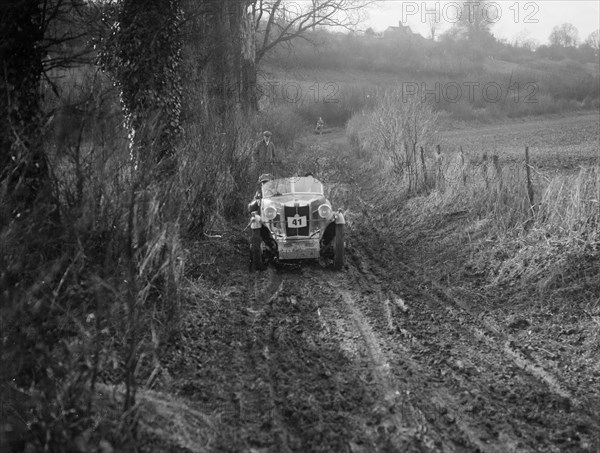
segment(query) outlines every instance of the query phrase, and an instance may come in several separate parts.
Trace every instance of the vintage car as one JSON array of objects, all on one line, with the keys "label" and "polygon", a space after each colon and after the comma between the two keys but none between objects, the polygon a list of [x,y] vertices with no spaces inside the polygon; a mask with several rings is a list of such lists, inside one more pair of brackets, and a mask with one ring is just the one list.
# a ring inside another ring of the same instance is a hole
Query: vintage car
[{"label": "vintage car", "polygon": [[345,219],[341,211],[334,211],[329,201],[325,198],[322,183],[311,175],[280,178],[274,178],[270,175],[262,175],[259,181],[260,187],[255,198],[248,206],[251,216],[251,257],[253,270],[262,270],[270,262],[283,262],[291,260],[318,259],[321,263],[332,264],[334,269],[339,270],[344,267],[344,231]]}]

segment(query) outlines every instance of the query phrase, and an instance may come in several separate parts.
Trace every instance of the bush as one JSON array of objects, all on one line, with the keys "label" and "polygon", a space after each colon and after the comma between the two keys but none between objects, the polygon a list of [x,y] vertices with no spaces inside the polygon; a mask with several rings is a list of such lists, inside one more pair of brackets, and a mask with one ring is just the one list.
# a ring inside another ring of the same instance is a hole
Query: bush
[{"label": "bush", "polygon": [[327,126],[344,126],[353,115],[367,108],[373,108],[375,101],[376,88],[366,84],[343,84],[330,82],[324,86],[330,87],[328,95],[316,101],[313,99],[305,98],[298,104],[297,109],[299,115],[304,119],[306,123],[314,125],[319,117],[323,118]]},{"label": "bush", "polygon": [[263,130],[270,130],[273,134],[273,141],[277,149],[286,149],[292,147],[294,141],[308,125],[304,119],[294,107],[293,104],[283,103],[283,104],[271,106],[261,111],[255,116],[249,119],[244,128],[247,134],[252,137],[258,142],[262,137]]},{"label": "bush", "polygon": [[[172,203],[177,193],[172,179],[157,176],[155,172],[145,174],[132,168],[124,138],[118,130],[108,133],[105,127],[112,123],[100,120],[79,124],[78,140],[64,143],[61,152],[49,153],[58,211],[50,211],[40,202],[28,215],[13,219],[7,210],[6,193],[0,193],[1,230],[0,294],[2,298],[0,328],[3,333],[1,389],[3,400],[16,405],[1,409],[3,422],[8,418],[14,429],[8,439],[0,439],[0,445],[29,450],[67,451],[75,439],[96,424],[94,411],[95,384],[101,381],[126,384],[127,398],[124,409],[130,415],[138,382],[156,354],[157,342],[177,332],[180,315],[179,289],[183,275],[184,253],[180,237],[181,203]],[[128,416],[115,429],[129,436],[135,419]],[[86,449],[94,449],[104,434],[99,430],[88,439]]]},{"label": "bush", "polygon": [[424,149],[430,146],[436,134],[437,120],[437,115],[429,103],[423,102],[419,96],[407,96],[400,88],[381,92],[378,96],[378,106],[368,115],[368,123],[371,133],[368,144],[371,153],[386,163],[396,176],[404,182],[409,192],[420,190],[426,187],[427,183]]}]

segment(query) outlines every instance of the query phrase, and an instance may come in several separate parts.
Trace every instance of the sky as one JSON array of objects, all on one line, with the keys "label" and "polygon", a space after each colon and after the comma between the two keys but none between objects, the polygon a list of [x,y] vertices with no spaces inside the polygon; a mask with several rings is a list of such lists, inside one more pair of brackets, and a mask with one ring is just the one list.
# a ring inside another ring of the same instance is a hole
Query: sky
[{"label": "sky", "polygon": [[[600,27],[600,0],[568,0],[564,1],[554,0],[530,1],[500,0],[493,3],[486,11],[486,16],[494,22],[491,31],[495,36],[513,42],[518,35],[524,35],[537,41],[538,44],[547,44],[548,38],[554,26],[569,22],[578,29],[580,41],[584,41],[592,32]],[[428,37],[427,14],[423,19],[423,15],[427,10],[435,11],[437,5],[441,21],[440,32],[450,27],[458,12],[457,6],[462,5],[463,1],[410,1],[386,0],[368,8],[368,17],[363,28],[371,27],[376,31],[383,31],[389,26],[396,26],[403,17],[412,30]],[[468,15],[468,10],[461,7],[461,11]]]}]

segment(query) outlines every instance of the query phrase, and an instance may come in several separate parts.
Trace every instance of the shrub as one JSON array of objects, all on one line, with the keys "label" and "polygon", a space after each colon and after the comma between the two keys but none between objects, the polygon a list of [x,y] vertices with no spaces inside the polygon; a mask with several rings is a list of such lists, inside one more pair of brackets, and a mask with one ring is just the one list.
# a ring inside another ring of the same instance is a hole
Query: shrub
[{"label": "shrub", "polygon": [[407,96],[400,88],[382,92],[378,97],[378,105],[368,118],[369,128],[372,134],[369,140],[369,145],[373,153],[385,159],[396,176],[404,181],[409,192],[420,189],[426,186],[426,172],[424,150],[431,144],[436,132],[437,115],[429,104],[423,101],[417,96]]},{"label": "shrub", "polygon": [[556,236],[576,237],[581,240],[591,243],[598,243],[600,239],[600,166],[581,169],[577,175],[558,175],[551,179],[541,193],[540,201],[536,210],[536,225],[541,226]]},{"label": "shrub", "polygon": [[295,139],[297,138],[307,125],[304,119],[294,107],[294,104],[286,103],[272,106],[260,111],[256,116],[249,119],[244,128],[258,142],[262,137],[263,130],[270,130],[273,134],[273,141],[277,149],[286,149],[292,146]]},{"label": "shrub", "polygon": [[[154,172],[145,174],[132,168],[125,142],[118,129],[110,133],[104,128],[112,123],[101,120],[79,124],[78,140],[65,142],[61,153],[49,153],[59,211],[50,213],[40,205],[26,216],[10,220],[4,193],[0,193],[1,230],[0,281],[2,299],[0,325],[3,334],[2,361],[2,400],[15,404],[7,415],[3,407],[2,419],[8,415],[16,430],[7,442],[38,450],[61,451],[95,423],[93,411],[94,387],[100,380],[125,383],[127,389],[126,414],[131,414],[138,380],[156,353],[154,335],[157,341],[177,332],[180,313],[180,288],[185,257],[180,236],[182,203],[172,203],[179,193],[173,179],[161,177]],[[135,419],[128,416],[121,427],[125,436]],[[102,439],[93,435],[88,448]]]}]

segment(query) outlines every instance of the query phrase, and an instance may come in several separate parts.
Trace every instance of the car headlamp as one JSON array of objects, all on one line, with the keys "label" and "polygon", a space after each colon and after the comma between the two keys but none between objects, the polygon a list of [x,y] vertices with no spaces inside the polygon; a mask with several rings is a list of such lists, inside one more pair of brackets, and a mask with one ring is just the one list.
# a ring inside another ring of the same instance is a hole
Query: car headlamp
[{"label": "car headlamp", "polygon": [[272,206],[269,206],[265,208],[264,213],[264,217],[268,220],[274,220],[277,215],[277,210],[276,208]]},{"label": "car headlamp", "polygon": [[321,218],[327,219],[331,217],[332,213],[332,208],[328,204],[324,204],[318,207],[318,213]]}]

